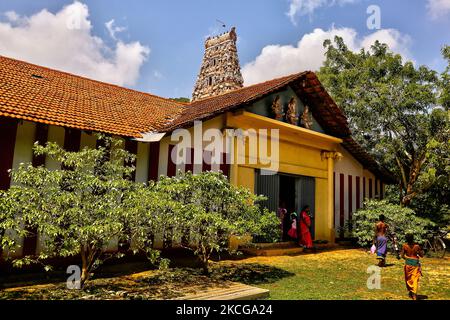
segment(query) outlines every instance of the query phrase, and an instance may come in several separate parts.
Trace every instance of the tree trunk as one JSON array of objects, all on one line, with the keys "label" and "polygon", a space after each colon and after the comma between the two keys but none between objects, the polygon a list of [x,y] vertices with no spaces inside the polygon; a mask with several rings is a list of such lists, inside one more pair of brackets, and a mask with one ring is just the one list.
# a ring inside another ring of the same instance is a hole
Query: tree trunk
[{"label": "tree trunk", "polygon": [[81,248],[82,268],[82,270],[80,282],[81,289],[83,289],[86,282],[89,278],[89,251],[87,247],[88,246],[83,245]]},{"label": "tree trunk", "polygon": [[413,159],[412,163],[411,164],[409,178],[405,187],[406,187],[405,193],[403,197],[402,196],[401,204],[403,207],[407,207],[410,205],[411,201],[417,194],[417,193],[414,189],[414,185],[417,181],[422,166],[425,158],[425,154],[422,154],[419,159]]},{"label": "tree trunk", "polygon": [[205,243],[201,243],[201,254],[199,257],[201,261],[203,272],[204,275],[209,275],[209,259],[211,252],[207,252],[210,250],[203,244]]},{"label": "tree trunk", "polygon": [[0,263],[3,259],[3,247],[1,246],[1,242],[5,232],[5,230],[0,228]]},{"label": "tree trunk", "polygon": [[209,275],[210,273],[209,267],[209,263],[207,258],[203,258],[202,261],[202,266],[203,274],[205,275]]}]

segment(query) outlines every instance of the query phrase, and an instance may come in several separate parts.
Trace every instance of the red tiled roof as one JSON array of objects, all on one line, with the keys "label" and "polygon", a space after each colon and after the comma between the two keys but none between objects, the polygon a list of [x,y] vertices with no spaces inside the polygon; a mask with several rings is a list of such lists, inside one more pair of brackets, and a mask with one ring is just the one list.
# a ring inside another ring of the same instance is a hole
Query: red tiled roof
[{"label": "red tiled roof", "polygon": [[333,135],[338,136],[345,136],[350,134],[345,116],[340,109],[334,102],[320,83],[316,76],[313,72],[306,71],[246,87],[220,95],[190,103],[183,111],[178,118],[169,125],[165,130],[173,130],[177,128],[190,125],[194,120],[205,120],[227,111],[247,105],[268,94],[281,90],[290,85],[302,99],[306,99],[311,103],[312,111],[318,121],[322,121],[322,125],[332,131]]},{"label": "red tiled roof", "polygon": [[284,89],[289,85],[302,100],[308,104],[315,118],[324,129],[326,133],[344,139],[343,145],[365,168],[379,176],[387,183],[395,183],[392,174],[378,164],[369,153],[362,148],[351,136],[351,134],[346,117],[322,85],[315,74],[310,71],[306,71],[246,87],[217,96],[196,101],[186,106],[181,115],[165,128],[165,131],[170,131],[182,127],[190,127],[195,120],[207,120],[221,113],[246,106],[267,95]]},{"label": "red tiled roof", "polygon": [[346,118],[340,109],[329,95],[313,72],[307,71],[249,86],[220,95],[186,104],[156,96],[62,72],[5,57],[0,56],[0,116],[3,116],[83,130],[101,132],[136,138],[147,132],[169,132],[180,127],[188,127],[196,120],[206,120],[224,112],[245,106],[269,94],[280,91],[289,86],[294,90],[299,97],[309,105],[315,118],[328,134],[345,139],[343,145],[360,162],[371,171],[381,175],[388,181],[393,181],[388,172],[379,166],[375,160],[352,139]]},{"label": "red tiled roof", "polygon": [[141,133],[160,130],[178,116],[183,107],[175,101],[97,81],[35,65],[13,59],[0,56],[0,115],[10,117],[90,131],[96,131],[114,134],[122,136],[141,137]]}]

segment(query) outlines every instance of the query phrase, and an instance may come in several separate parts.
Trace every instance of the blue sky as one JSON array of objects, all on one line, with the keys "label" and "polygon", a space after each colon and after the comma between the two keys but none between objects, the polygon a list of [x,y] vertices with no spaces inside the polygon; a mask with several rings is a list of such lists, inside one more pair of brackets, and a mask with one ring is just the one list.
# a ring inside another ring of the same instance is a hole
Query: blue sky
[{"label": "blue sky", "polygon": [[[236,26],[239,38],[238,47],[240,60],[246,84],[262,81],[268,78],[306,69],[317,69],[323,59],[320,47],[324,37],[339,33],[354,43],[353,48],[365,47],[372,40],[378,37],[393,44],[393,50],[412,60],[417,64],[425,64],[440,71],[444,70],[445,64],[440,55],[440,48],[445,44],[450,44],[450,0],[368,0],[229,0],[225,1],[205,0],[154,0],[150,1],[84,0],[76,3],[89,11],[82,18],[87,27],[77,33],[71,32],[65,33],[57,17],[65,6],[74,6],[74,1],[26,0],[1,0],[0,5],[0,54],[72,72],[167,97],[190,96],[201,62],[205,37],[223,31],[216,19],[223,21],[229,26]],[[368,16],[366,10],[369,5],[378,5],[381,11],[381,30],[368,30],[366,23]],[[31,23],[29,19],[45,9],[51,14]],[[113,19],[111,26],[118,29],[111,35],[105,24]]]}]

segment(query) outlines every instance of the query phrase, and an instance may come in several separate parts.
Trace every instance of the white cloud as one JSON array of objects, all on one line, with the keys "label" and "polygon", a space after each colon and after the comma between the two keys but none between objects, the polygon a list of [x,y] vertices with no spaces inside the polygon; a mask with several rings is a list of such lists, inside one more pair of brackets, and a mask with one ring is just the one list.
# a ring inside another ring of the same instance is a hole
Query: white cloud
[{"label": "white cloud", "polygon": [[381,29],[363,38],[359,46],[368,49],[377,40],[382,43],[386,43],[391,51],[399,54],[406,60],[413,60],[412,56],[409,49],[412,41],[410,36],[403,34],[395,29]]},{"label": "white cloud", "polygon": [[321,67],[325,59],[325,49],[323,45],[324,40],[329,39],[333,40],[335,36],[341,36],[350,50],[354,51],[364,48],[368,49],[377,39],[381,42],[388,44],[392,51],[400,54],[407,59],[411,59],[408,48],[410,44],[410,37],[402,34],[394,29],[381,29],[365,37],[360,38],[355,30],[350,28],[332,28],[326,31],[318,28],[309,33],[304,35],[295,46],[291,45],[269,45],[263,48],[260,54],[255,60],[248,63],[242,68],[242,72],[245,83],[245,85],[249,85],[298,72],[309,70],[316,71]]},{"label": "white cloud", "polygon": [[138,42],[125,43],[121,41],[115,41],[112,47],[108,46],[102,39],[92,34],[92,25],[89,19],[89,12],[88,7],[80,2],[76,1],[53,14],[45,9],[30,16],[20,16],[14,12],[9,12],[4,15],[8,18],[6,22],[0,22],[0,54],[6,56],[57,69],[99,80],[120,85],[134,85],[139,77],[140,69],[150,52],[149,48]]},{"label": "white cloud", "polygon": [[8,11],[4,13],[4,15],[7,19],[8,20],[11,22],[16,22],[18,21],[20,17],[19,16],[16,12],[12,11]]},{"label": "white cloud", "polygon": [[431,18],[436,19],[440,18],[450,13],[450,0],[427,0],[427,8],[428,12],[431,17]]},{"label": "white cloud", "polygon": [[124,27],[118,27],[114,26],[115,22],[115,20],[113,19],[105,23],[105,25],[112,39],[117,40],[116,35],[116,34],[124,31],[127,29]]},{"label": "white cloud", "polygon": [[359,0],[290,0],[289,11],[286,13],[291,20],[291,22],[295,25],[297,24],[296,17],[298,15],[302,16],[304,15],[308,15],[311,17],[315,10],[321,7],[328,6],[343,5],[356,2]]}]

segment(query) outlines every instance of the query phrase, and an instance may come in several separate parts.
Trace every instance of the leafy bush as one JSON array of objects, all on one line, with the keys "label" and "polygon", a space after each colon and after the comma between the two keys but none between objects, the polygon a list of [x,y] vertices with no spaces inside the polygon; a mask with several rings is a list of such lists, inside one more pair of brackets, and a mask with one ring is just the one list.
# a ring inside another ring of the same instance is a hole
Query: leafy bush
[{"label": "leafy bush", "polygon": [[208,263],[213,252],[221,253],[229,250],[228,242],[231,236],[242,236],[248,234],[260,235],[266,234],[269,229],[277,229],[279,223],[274,213],[270,213],[266,210],[261,211],[257,203],[264,199],[251,193],[248,189],[232,185],[223,174],[215,172],[206,172],[196,175],[189,172],[180,174],[175,177],[162,177],[156,186],[157,191],[170,197],[177,205],[168,208],[167,218],[170,222],[172,237],[177,240],[184,237],[189,243],[181,244],[191,250],[197,255],[203,266],[204,273],[208,273]]},{"label": "leafy bush", "polygon": [[[228,243],[231,236],[255,235],[269,239],[275,238],[279,223],[274,213],[260,209],[257,203],[265,198],[255,195],[245,188],[233,186],[222,173],[207,172],[196,175],[189,173],[181,173],[175,177],[162,177],[157,183],[151,182],[147,185],[136,183],[129,178],[135,167],[128,165],[134,161],[134,156],[125,151],[120,140],[100,136],[104,143],[96,149],[85,148],[78,152],[68,152],[53,142],[44,146],[35,145],[36,155],[45,155],[59,162],[62,169],[55,170],[23,164],[11,173],[15,184],[8,190],[0,193],[0,248],[9,248],[11,253],[17,245],[15,240],[28,234],[33,228],[45,242],[38,256],[29,256],[13,260],[13,264],[18,267],[32,263],[45,263],[49,258],[58,257],[80,256],[82,261],[81,287],[88,280],[93,270],[107,258],[120,257],[123,253],[107,253],[105,249],[111,242],[119,240],[132,242],[133,252],[144,251],[152,262],[164,267],[168,261],[160,258],[159,251],[152,249],[153,236],[162,234],[165,240],[180,241],[183,246],[192,250],[202,262],[205,273],[208,273],[208,262],[213,252],[230,251]],[[45,265],[50,270],[51,266]]]},{"label": "leafy bush", "polygon": [[[28,256],[12,261],[18,267],[35,262],[46,263],[47,258],[77,256],[81,256],[81,287],[89,279],[91,272],[106,259],[114,256],[121,257],[121,253],[107,253],[105,249],[111,241],[122,238],[128,220],[132,220],[134,214],[140,215],[141,210],[129,211],[124,199],[142,196],[142,187],[128,179],[135,168],[124,164],[131,162],[135,157],[122,148],[122,141],[99,135],[104,145],[96,149],[85,148],[78,152],[69,152],[54,143],[48,143],[45,147],[36,144],[34,150],[37,155],[44,155],[59,162],[62,168],[58,170],[50,170],[44,167],[34,167],[30,164],[22,164],[12,172],[12,179],[15,184],[0,196],[0,229],[13,229],[22,237],[34,228],[44,242],[44,244],[38,256]],[[13,238],[0,235],[2,247],[12,247],[14,243]],[[45,265],[46,270],[52,269],[50,265]]]},{"label": "leafy bush", "polygon": [[404,244],[406,233],[412,233],[415,237],[415,241],[422,242],[430,227],[434,226],[434,223],[429,220],[417,217],[414,211],[408,208],[402,207],[399,205],[392,204],[385,200],[380,201],[376,200],[370,200],[365,203],[364,208],[359,210],[353,214],[352,222],[347,224],[346,228],[350,231],[352,236],[356,238],[361,246],[367,246],[371,244],[374,238],[375,232],[375,224],[382,213],[386,218],[386,222],[389,226],[390,230],[396,233],[399,242]]},{"label": "leafy bush", "polygon": [[258,224],[258,229],[253,235],[253,242],[260,243],[273,243],[279,241],[280,235],[280,219],[274,214],[266,213],[261,215]]}]

